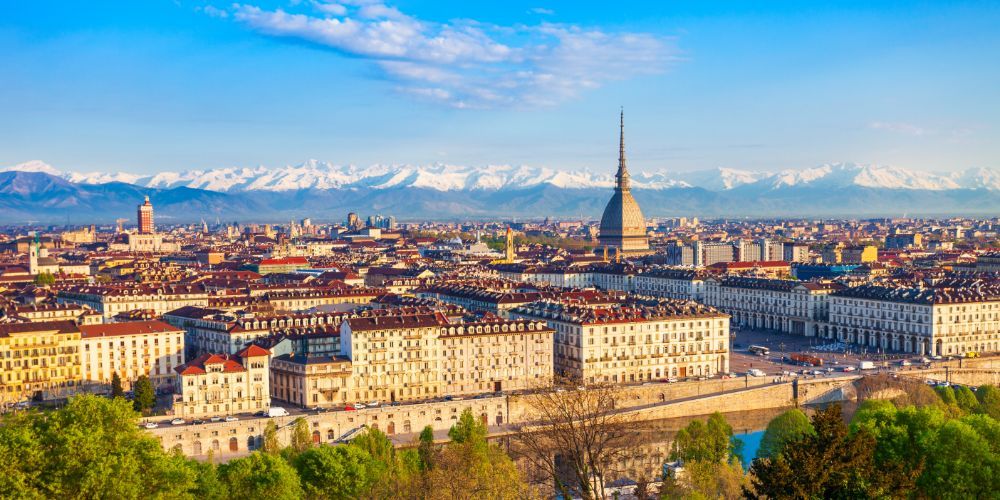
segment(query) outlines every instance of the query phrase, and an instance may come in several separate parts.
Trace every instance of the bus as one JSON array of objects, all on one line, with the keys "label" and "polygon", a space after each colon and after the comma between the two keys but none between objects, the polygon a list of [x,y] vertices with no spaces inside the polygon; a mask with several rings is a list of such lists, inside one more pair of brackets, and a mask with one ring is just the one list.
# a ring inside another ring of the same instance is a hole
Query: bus
[{"label": "bus", "polygon": [[769,348],[763,346],[755,345],[751,345],[748,349],[749,353],[755,354],[759,356],[765,356],[769,355]]}]

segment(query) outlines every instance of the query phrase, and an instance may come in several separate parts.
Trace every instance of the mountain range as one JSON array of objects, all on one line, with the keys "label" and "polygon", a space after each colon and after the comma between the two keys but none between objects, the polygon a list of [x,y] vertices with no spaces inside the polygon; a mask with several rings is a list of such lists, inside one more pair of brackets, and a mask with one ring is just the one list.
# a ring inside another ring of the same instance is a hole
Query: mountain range
[{"label": "mountain range", "polygon": [[[121,172],[65,172],[38,160],[0,169],[0,221],[11,222],[30,220],[63,221],[69,216],[76,223],[133,216],[135,206],[146,194],[153,200],[159,220],[187,221],[203,218],[284,220],[304,216],[340,220],[346,212],[394,214],[399,218],[523,217],[554,216],[599,217],[614,184],[613,172],[569,171],[530,166],[376,165],[367,167],[341,166],[313,159],[295,166],[191,170],[144,175]],[[892,166],[838,163],[797,170],[770,172],[721,168],[696,172],[632,171],[633,191],[647,216],[693,215],[719,216],[946,215],[950,214],[993,215],[1000,213],[1000,171],[983,167],[939,175]]]}]

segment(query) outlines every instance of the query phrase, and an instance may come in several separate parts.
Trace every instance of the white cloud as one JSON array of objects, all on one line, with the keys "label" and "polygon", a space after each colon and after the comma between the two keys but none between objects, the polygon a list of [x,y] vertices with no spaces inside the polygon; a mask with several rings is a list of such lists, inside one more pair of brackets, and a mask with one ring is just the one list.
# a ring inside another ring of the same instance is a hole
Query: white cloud
[{"label": "white cloud", "polygon": [[314,9],[322,13],[333,16],[344,16],[347,12],[347,7],[338,3],[333,3],[314,1],[312,3]]},{"label": "white cloud", "polygon": [[532,8],[527,12],[534,14],[543,15],[553,15],[555,14],[554,10],[546,8],[538,7]]},{"label": "white cloud", "polygon": [[313,2],[311,7],[323,17],[280,9],[268,10],[252,5],[233,4],[231,11],[233,19],[259,34],[303,41],[369,60],[394,82],[403,93],[461,108],[521,105],[551,105],[576,97],[583,91],[600,87],[609,82],[662,71],[677,53],[672,39],[643,33],[616,33],[570,25],[547,23],[530,26],[494,26],[471,20],[462,20],[440,23],[421,20],[408,15],[389,5],[373,0],[344,0],[337,3]]},{"label": "white cloud", "polygon": [[207,6],[201,7],[202,12],[211,17],[222,18],[226,18],[230,15],[227,11],[210,5],[205,5]]}]

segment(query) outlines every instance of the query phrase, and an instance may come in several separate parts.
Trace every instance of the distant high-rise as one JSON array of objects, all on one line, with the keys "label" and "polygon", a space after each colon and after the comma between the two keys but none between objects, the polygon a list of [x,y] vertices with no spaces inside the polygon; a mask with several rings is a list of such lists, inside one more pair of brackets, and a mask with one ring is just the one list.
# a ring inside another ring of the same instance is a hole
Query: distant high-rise
[{"label": "distant high-rise", "polygon": [[138,232],[141,234],[154,234],[153,207],[147,195],[146,197],[144,203],[138,206]]},{"label": "distant high-rise", "polygon": [[625,154],[623,116],[622,112],[620,124],[620,139],[619,162],[616,178],[616,185],[614,193],[606,206],[600,224],[599,240],[602,247],[615,249],[625,254],[649,253],[649,247],[645,219],[638,205],[630,191],[630,178],[627,168]]}]

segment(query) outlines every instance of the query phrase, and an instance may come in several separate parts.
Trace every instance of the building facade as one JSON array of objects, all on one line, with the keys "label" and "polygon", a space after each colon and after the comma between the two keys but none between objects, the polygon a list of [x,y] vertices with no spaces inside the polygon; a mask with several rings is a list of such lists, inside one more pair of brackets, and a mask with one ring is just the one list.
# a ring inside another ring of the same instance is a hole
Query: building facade
[{"label": "building facade", "polygon": [[79,327],[81,334],[81,373],[84,389],[91,392],[106,393],[110,391],[112,378],[117,373],[127,391],[140,375],[147,375],[156,390],[171,392],[175,389],[176,378],[175,369],[184,363],[184,330],[156,320],[146,321],[84,325]]},{"label": "building facade", "polygon": [[70,396],[79,389],[81,382],[80,346],[81,340],[80,330],[72,320],[44,322],[0,324],[0,381],[0,403],[10,403],[33,399],[60,399]]},{"label": "building facade", "polygon": [[511,314],[529,319],[545,321],[555,332],[555,374],[586,384],[606,384],[639,383],[658,379],[708,376],[729,371],[729,316],[695,302],[662,300],[633,300],[615,307],[587,308],[553,302],[539,302],[515,309]]},{"label": "building facade", "polygon": [[262,411],[270,408],[270,374],[269,361],[270,351],[256,346],[251,346],[234,355],[224,354],[204,354],[187,363],[176,368],[177,376],[177,385],[180,389],[180,394],[174,397],[173,408],[175,416],[185,418],[227,415],[238,413]]}]

